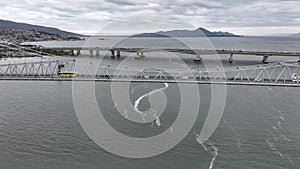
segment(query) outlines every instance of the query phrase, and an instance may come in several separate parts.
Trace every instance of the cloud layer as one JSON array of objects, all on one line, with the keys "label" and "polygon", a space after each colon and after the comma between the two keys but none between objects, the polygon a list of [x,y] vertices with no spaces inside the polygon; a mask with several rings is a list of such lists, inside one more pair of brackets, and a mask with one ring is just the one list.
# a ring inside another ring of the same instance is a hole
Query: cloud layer
[{"label": "cloud layer", "polygon": [[[1,0],[0,3],[1,8],[0,13],[1,18],[16,21],[56,27],[75,32],[93,34],[98,32],[103,28],[107,28],[102,33],[108,33],[108,27],[118,28],[117,23],[122,23],[124,34],[136,31],[155,31],[155,28],[165,30],[175,28],[192,28],[191,25],[205,27],[214,30],[225,30],[240,34],[249,35],[270,34],[293,33],[300,32],[300,1],[296,0],[288,0],[284,1],[280,0],[227,0],[225,1],[215,0],[139,0],[65,0]],[[128,28],[124,27],[127,19],[129,23],[136,25],[137,29],[132,25],[128,24]],[[162,25],[158,27],[152,27],[151,24]],[[122,33],[122,30],[118,30],[117,33]],[[149,12],[151,17],[147,17]]]}]

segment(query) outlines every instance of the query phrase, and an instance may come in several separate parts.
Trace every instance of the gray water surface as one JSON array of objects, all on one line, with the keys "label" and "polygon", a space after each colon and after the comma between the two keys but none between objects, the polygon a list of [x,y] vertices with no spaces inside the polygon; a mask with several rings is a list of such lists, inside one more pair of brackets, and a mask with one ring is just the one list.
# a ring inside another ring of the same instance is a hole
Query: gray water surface
[{"label": "gray water surface", "polygon": [[[131,159],[119,157],[105,151],[92,142],[84,132],[79,123],[73,107],[72,98],[71,82],[24,82],[2,81],[0,89],[1,96],[0,141],[0,162],[1,168],[136,168],[208,168],[212,159],[217,156],[212,168],[297,168],[299,164],[300,141],[299,122],[299,101],[300,93],[297,88],[278,88],[260,87],[228,86],[228,94],[226,108],[220,125],[209,141],[205,145],[208,151],[197,142],[197,134],[200,133],[204,118],[206,117],[209,101],[203,99],[195,126],[184,140],[173,149],[166,153],[155,157],[143,159]],[[166,115],[160,123],[164,124],[160,127],[154,124],[141,125],[138,129],[129,127],[127,122],[118,116],[113,103],[107,96],[110,92],[110,83],[97,83],[96,92],[100,106],[107,117],[113,119],[113,126],[119,130],[132,135],[142,134],[148,136],[167,128],[172,121],[172,114],[176,116],[176,108],[166,108]],[[137,94],[142,94],[142,88],[161,87],[161,84],[133,84],[133,88],[136,88]],[[208,85],[199,85],[201,97],[208,98],[210,94]],[[171,84],[166,91],[171,97],[177,87]],[[179,100],[173,99],[171,102],[175,103]]]}]

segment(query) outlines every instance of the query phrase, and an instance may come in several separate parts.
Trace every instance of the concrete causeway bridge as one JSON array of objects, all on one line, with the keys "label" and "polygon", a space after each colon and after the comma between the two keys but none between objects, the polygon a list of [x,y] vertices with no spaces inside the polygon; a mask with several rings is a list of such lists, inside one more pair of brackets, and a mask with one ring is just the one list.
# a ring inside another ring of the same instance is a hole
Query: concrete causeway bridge
[{"label": "concrete causeway bridge", "polygon": [[[52,61],[46,61],[22,63],[6,64],[0,65],[0,80],[28,80],[35,81],[33,80],[46,81],[83,81],[124,82],[137,82],[160,83],[164,82],[171,83],[186,83],[209,84],[245,85],[270,86],[300,87],[300,66],[298,62],[290,62],[258,65],[254,66],[247,66],[234,68],[207,70],[194,69],[190,70],[163,69],[151,68],[143,68],[143,69],[123,67],[124,68],[112,68],[108,66],[102,66],[90,64],[76,64],[75,60],[54,60]],[[72,71],[77,73],[77,77],[59,77],[57,73],[62,71]]]},{"label": "concrete causeway bridge", "polygon": [[216,54],[223,55],[229,55],[229,62],[233,63],[234,59],[233,56],[236,55],[259,56],[263,57],[262,58],[262,63],[266,64],[268,61],[269,57],[274,56],[282,56],[295,57],[299,58],[299,62],[300,60],[300,52],[290,52],[260,51],[256,51],[234,50],[228,50],[222,49],[218,50],[204,49],[187,49],[155,48],[111,48],[91,47],[42,47],[38,49],[43,52],[48,53],[62,52],[70,54],[71,56],[80,55],[82,54],[82,51],[88,51],[89,55],[92,56],[100,56],[100,51],[110,51],[111,53],[111,57],[113,58],[117,57],[121,57],[121,52],[128,52],[133,53],[131,52],[137,53],[137,57],[145,57],[145,53],[152,52],[169,52],[176,53],[191,54],[196,56],[194,60],[195,61],[201,61],[203,55],[212,55]]},{"label": "concrete causeway bridge", "polygon": [[234,50],[218,49],[214,50],[210,49],[188,49],[156,48],[128,48],[106,47],[39,47],[35,46],[31,47],[26,47],[14,44],[4,45],[6,44],[0,44],[0,48],[7,48],[11,50],[20,51],[26,52],[31,54],[46,55],[57,54],[57,53],[70,55],[71,56],[77,56],[81,55],[84,51],[88,51],[89,55],[92,56],[100,57],[100,51],[107,51],[111,53],[111,58],[117,58],[121,57],[121,52],[133,53],[137,53],[137,58],[141,58],[145,57],[145,53],[156,52],[168,52],[195,55],[194,61],[198,62],[203,60],[202,56],[207,55],[216,55],[214,54],[223,55],[229,55],[229,62],[232,63],[234,62],[234,55],[242,55],[251,57],[256,56],[262,56],[262,63],[267,64],[270,57],[282,56],[283,57],[294,57],[298,58],[298,62],[300,62],[300,52],[280,51],[256,51],[238,50]]},{"label": "concrete causeway bridge", "polygon": [[[0,46],[12,50],[34,53],[40,56],[49,55],[48,60],[42,59],[40,61],[17,63],[10,63],[0,64],[0,80],[21,80],[60,81],[96,81],[111,82],[115,81],[120,82],[139,82],[160,83],[164,82],[173,83],[186,83],[209,84],[245,85],[272,86],[279,86],[300,87],[300,64],[298,59],[292,62],[283,62],[257,65],[253,66],[244,66],[228,68],[217,68],[208,70],[198,69],[186,70],[178,69],[168,69],[127,67],[115,68],[88,63],[85,64],[76,62],[76,59],[64,59],[60,57],[52,57],[47,52],[58,50],[68,51],[71,55],[76,51],[76,55],[80,55],[81,51],[85,50],[89,51],[91,55],[94,55],[94,50],[96,55],[100,56],[100,51],[110,51],[113,57],[120,57],[121,52],[135,52],[140,57],[144,57],[144,53],[149,52],[174,52],[197,55],[195,61],[201,61],[201,55],[222,54],[230,54],[229,62],[233,61],[233,55],[254,55],[263,56],[263,63],[267,63],[268,56],[285,56],[300,57],[300,52],[271,52],[231,50],[202,50],[180,49],[157,49],[135,48],[39,48],[38,50],[31,48],[27,48],[13,44],[9,46],[3,45]],[[58,72],[76,72],[76,77],[60,77]]]}]

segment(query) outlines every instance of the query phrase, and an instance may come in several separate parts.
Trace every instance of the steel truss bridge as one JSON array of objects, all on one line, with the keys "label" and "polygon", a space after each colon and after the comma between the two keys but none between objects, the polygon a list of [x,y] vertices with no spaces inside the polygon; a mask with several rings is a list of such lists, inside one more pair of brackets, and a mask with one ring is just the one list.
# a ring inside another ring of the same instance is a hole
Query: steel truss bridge
[{"label": "steel truss bridge", "polygon": [[[56,57],[47,53],[24,47],[14,44],[7,45],[2,43],[0,47],[12,50],[25,52],[37,55],[42,57],[49,56],[49,60],[45,61],[46,60],[18,63],[12,63],[0,64],[0,80],[23,80],[58,81],[99,81],[110,82],[114,81],[121,82],[147,82],[160,83],[164,82],[173,83],[187,83],[210,84],[246,85],[273,86],[279,86],[300,87],[300,62],[298,61],[285,62],[266,64],[251,66],[244,66],[232,68],[217,68],[208,70],[200,69],[194,69],[190,70],[184,69],[169,69],[147,68],[141,68],[121,67],[115,68],[87,63],[79,63],[72,59],[63,59],[60,57]],[[58,73],[63,71],[74,72],[78,73],[76,77],[63,77],[58,76]],[[271,55],[292,56],[299,56],[300,53],[289,53],[285,52],[281,53],[278,52]],[[217,51],[217,53],[222,54],[228,51]],[[245,54],[245,51],[238,51],[242,54]],[[132,52],[141,51],[136,49]],[[176,50],[170,52],[181,52]],[[205,50],[199,53],[207,52]],[[228,52],[232,54],[232,50]],[[184,50],[184,52],[190,52],[185,50]],[[189,51],[193,53],[194,51]]]},{"label": "steel truss bridge", "polygon": [[[291,62],[286,62],[249,66],[221,69],[223,68],[218,68],[210,70],[194,69],[189,70],[171,69],[143,68],[128,68],[130,67],[115,68],[99,65],[78,63],[74,60],[50,60],[48,61],[31,62],[21,63],[16,63],[0,64],[0,80],[24,80],[55,81],[81,81],[126,82],[147,82],[160,83],[164,82],[171,83],[187,83],[210,84],[246,85],[271,86],[279,86],[300,87],[300,65],[297,61]],[[62,71],[74,71],[77,73],[77,77],[59,77],[57,73]]]}]

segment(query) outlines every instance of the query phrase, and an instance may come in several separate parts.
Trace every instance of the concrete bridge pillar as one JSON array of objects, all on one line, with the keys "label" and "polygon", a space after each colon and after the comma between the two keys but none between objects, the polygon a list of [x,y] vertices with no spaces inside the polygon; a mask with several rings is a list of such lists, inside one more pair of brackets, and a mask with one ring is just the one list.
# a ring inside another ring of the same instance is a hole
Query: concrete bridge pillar
[{"label": "concrete bridge pillar", "polygon": [[90,56],[94,56],[93,50],[89,50]]},{"label": "concrete bridge pillar", "polygon": [[96,51],[96,56],[100,56],[100,53],[98,48]]},{"label": "concrete bridge pillar", "polygon": [[267,64],[268,62],[269,55],[264,55],[263,58],[262,63]]},{"label": "concrete bridge pillar", "polygon": [[233,54],[231,54],[229,59],[229,63],[233,63],[234,62],[233,58]]},{"label": "concrete bridge pillar", "polygon": [[74,50],[70,50],[70,55],[73,56],[75,55]]},{"label": "concrete bridge pillar", "polygon": [[201,58],[200,54],[197,54],[195,59],[193,60],[196,62],[201,62],[202,60],[202,56]]},{"label": "concrete bridge pillar", "polygon": [[81,50],[79,49],[77,49],[77,56],[81,54]]},{"label": "concrete bridge pillar", "polygon": [[115,51],[113,50],[111,50],[111,58],[115,58]]},{"label": "concrete bridge pillar", "polygon": [[116,55],[119,59],[121,56],[120,51],[117,51],[117,55]]}]

